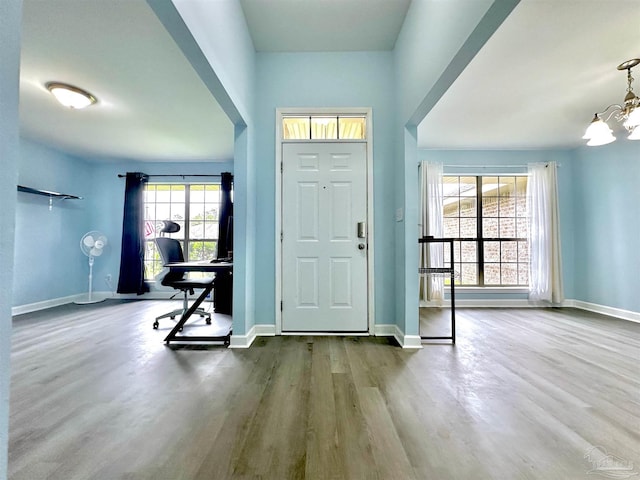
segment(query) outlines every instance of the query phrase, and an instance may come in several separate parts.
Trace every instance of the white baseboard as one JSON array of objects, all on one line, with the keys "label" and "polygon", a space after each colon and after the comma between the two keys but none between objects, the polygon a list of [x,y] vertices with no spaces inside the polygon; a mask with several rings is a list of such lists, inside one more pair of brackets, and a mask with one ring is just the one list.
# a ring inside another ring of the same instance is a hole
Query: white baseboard
[{"label": "white baseboard", "polygon": [[[109,298],[120,299],[147,300],[167,300],[182,301],[183,297],[182,292],[174,290],[168,291],[155,291],[145,292],[144,294],[140,295],[132,293],[133,294],[114,294],[108,293]],[[197,294],[189,297],[189,301],[197,299]]]},{"label": "white baseboard", "polygon": [[[456,298],[456,307],[481,308],[536,308],[542,305],[525,299],[460,299]],[[429,308],[448,308],[451,304],[449,299],[441,301],[420,301],[420,307]]]},{"label": "white baseboard", "polygon": [[[562,303],[561,307],[571,307],[593,312],[633,322],[640,323],[640,313],[628,310],[572,299],[567,299]],[[456,299],[456,307],[485,308],[536,308],[547,305],[530,301],[526,299]],[[80,301],[86,298],[86,293],[46,300],[12,307],[12,316],[20,315]],[[175,296],[175,291],[163,291],[157,290],[140,295],[132,294],[115,294],[111,292],[94,292],[92,297],[98,300],[108,299],[167,300],[174,296],[174,300],[180,300],[182,296]],[[374,329],[374,336],[394,336],[403,348],[420,348],[420,336],[405,335],[395,324],[375,324]],[[257,336],[275,336],[276,332],[275,325],[265,324],[259,324],[253,326],[247,334],[242,336],[232,335],[231,340],[231,347],[238,348],[248,348]],[[429,308],[450,307],[450,301],[446,300],[442,302],[420,302],[420,306]]]},{"label": "white baseboard", "polygon": [[12,307],[12,316],[14,316],[33,312],[55,307],[78,301],[85,297],[85,295],[81,294],[79,295],[75,295],[46,300]]},{"label": "white baseboard", "polygon": [[398,327],[394,324],[374,324],[374,336],[396,336],[396,331]]},{"label": "white baseboard", "polygon": [[[479,308],[535,308],[548,307],[550,304],[543,302],[536,302],[525,299],[456,299],[456,308],[460,307]],[[629,321],[640,323],[640,312],[636,312],[598,304],[571,299],[565,299],[559,307],[564,307],[575,308],[602,314]],[[450,307],[450,301],[446,300],[442,303],[420,301],[420,307],[431,308]]]},{"label": "white baseboard", "polygon": [[402,349],[422,349],[422,338],[418,335],[405,335],[398,330],[402,337],[401,341],[398,334],[394,337],[400,342]]},{"label": "white baseboard", "polygon": [[640,323],[640,312],[636,312],[587,302],[576,300],[568,300],[563,303],[563,306],[569,306],[580,309],[606,315],[625,320]]},{"label": "white baseboard", "polygon": [[245,335],[231,334],[229,348],[249,348],[257,336],[275,336],[275,325],[265,324],[254,325]]},{"label": "white baseboard", "polygon": [[251,328],[255,329],[255,335],[258,336],[275,336],[276,334],[276,330],[275,325],[271,324],[256,324]]},{"label": "white baseboard", "polygon": [[422,343],[419,335],[405,335],[396,324],[376,324],[374,328],[374,335],[379,336],[393,336],[403,349],[417,349],[422,348]]},{"label": "white baseboard", "polygon": [[254,325],[245,335],[241,335],[233,333],[230,338],[229,348],[249,348],[255,339],[256,337],[256,330]]},{"label": "white baseboard", "polygon": [[[181,301],[182,297],[179,291],[177,297],[175,289],[167,291],[157,291],[147,292],[142,295],[132,294],[118,294],[107,291],[93,292],[91,297],[97,301],[102,301],[108,299],[124,299],[147,300],[168,300],[172,299],[176,301]],[[87,298],[87,293],[80,294],[41,301],[12,307],[12,316],[30,313],[71,303],[75,302],[79,302]],[[190,300],[196,299],[194,295]]]},{"label": "white baseboard", "polygon": [[335,336],[333,337],[356,336],[370,336],[369,332],[340,332],[318,331],[285,331],[280,333],[283,336],[319,336],[328,337]]}]

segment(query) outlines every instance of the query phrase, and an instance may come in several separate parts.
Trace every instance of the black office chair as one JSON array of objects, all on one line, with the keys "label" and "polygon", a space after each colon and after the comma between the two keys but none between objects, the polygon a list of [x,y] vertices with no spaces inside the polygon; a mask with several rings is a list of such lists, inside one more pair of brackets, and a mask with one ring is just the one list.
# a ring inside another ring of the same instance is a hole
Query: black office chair
[{"label": "black office chair", "polygon": [[[161,284],[183,292],[183,307],[155,318],[153,325],[154,330],[159,327],[159,320],[163,318],[168,318],[175,319],[176,316],[182,316],[188,309],[188,298],[189,294],[193,295],[195,289],[204,289],[212,285],[214,281],[213,277],[189,279],[184,272],[178,272],[170,270],[161,278]],[[178,262],[184,262],[184,255],[180,242],[176,239],[165,237],[156,237],[155,242],[161,257],[163,264]],[[161,233],[171,233],[179,231],[180,226],[174,222],[166,221]],[[194,313],[206,318],[206,323],[211,325],[211,314],[201,308],[197,308]]]}]

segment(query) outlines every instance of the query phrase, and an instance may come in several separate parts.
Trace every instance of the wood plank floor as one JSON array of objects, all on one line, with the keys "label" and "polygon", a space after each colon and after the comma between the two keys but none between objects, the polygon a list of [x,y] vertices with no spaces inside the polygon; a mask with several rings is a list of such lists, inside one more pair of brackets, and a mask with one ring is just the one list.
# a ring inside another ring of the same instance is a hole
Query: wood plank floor
[{"label": "wood plank floor", "polygon": [[[427,345],[420,351],[404,351],[388,339],[372,337],[259,337],[250,349],[198,348],[167,348],[162,341],[172,323],[166,320],[158,331],[150,328],[154,317],[170,309],[166,301],[109,302],[88,306],[69,305],[14,318],[9,451],[9,479],[62,479],[66,480],[293,479],[549,479],[570,480],[640,473],[640,325],[570,309],[458,309],[458,345]],[[431,310],[421,313],[422,330],[447,329],[449,311]]]}]

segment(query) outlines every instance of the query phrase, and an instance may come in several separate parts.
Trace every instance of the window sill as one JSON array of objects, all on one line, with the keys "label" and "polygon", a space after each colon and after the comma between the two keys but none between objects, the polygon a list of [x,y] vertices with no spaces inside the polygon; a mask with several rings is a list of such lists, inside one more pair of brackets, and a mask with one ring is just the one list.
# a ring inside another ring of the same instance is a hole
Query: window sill
[{"label": "window sill", "polygon": [[[528,287],[474,287],[456,286],[454,290],[458,293],[483,294],[528,294]],[[445,291],[449,292],[451,287],[445,286]]]}]

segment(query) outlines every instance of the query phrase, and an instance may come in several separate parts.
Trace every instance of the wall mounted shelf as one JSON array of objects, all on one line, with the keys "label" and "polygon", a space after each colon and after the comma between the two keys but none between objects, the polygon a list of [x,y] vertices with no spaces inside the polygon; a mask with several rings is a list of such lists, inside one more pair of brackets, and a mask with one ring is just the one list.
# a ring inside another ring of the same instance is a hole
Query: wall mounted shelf
[{"label": "wall mounted shelf", "polygon": [[17,185],[17,191],[21,192],[44,196],[49,197],[49,210],[51,210],[53,205],[53,199],[55,198],[60,200],[73,199],[82,199],[82,197],[74,195],[67,194],[56,192],[33,188],[20,185]]}]

